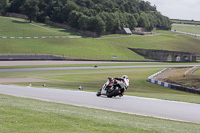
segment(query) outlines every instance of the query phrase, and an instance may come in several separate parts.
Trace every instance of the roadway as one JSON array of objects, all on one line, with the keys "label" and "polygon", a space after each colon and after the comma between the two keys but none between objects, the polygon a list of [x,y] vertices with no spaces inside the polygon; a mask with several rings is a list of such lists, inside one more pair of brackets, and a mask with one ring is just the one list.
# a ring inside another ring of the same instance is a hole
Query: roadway
[{"label": "roadway", "polygon": [[47,71],[62,70],[81,70],[96,69],[110,69],[125,68],[157,68],[155,67],[160,68],[175,67],[187,67],[200,66],[198,65],[135,65],[133,66],[100,66],[96,68],[92,67],[60,67],[44,68],[23,68],[7,69],[0,69],[0,72],[17,72],[32,71]]},{"label": "roadway", "polygon": [[200,104],[189,103],[172,101],[155,99],[138,97],[132,96],[125,96],[121,98],[120,97],[110,98],[103,96],[97,98],[96,93],[92,92],[76,91],[65,90],[55,89],[43,88],[25,87],[9,85],[0,85],[0,94],[4,94],[9,95],[20,97],[29,98],[46,101],[74,105],[84,107],[99,109],[125,113],[131,114],[135,114],[145,116],[150,116],[158,118],[174,120],[181,121],[185,122],[200,123]]}]

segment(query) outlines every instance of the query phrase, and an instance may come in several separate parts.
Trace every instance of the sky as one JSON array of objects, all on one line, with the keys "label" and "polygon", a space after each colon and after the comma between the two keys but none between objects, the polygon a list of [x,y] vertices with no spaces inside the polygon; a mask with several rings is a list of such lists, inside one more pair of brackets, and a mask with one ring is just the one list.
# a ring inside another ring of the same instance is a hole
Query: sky
[{"label": "sky", "polygon": [[200,0],[145,0],[143,1],[148,1],[152,4],[150,5],[156,5],[158,11],[162,13],[165,16],[169,17],[171,19],[178,19],[195,20],[200,21]]}]

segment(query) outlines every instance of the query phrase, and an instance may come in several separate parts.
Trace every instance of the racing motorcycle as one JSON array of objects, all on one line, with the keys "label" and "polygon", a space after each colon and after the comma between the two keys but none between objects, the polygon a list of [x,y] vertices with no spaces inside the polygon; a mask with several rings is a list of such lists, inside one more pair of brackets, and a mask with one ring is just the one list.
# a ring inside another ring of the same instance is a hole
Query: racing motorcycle
[{"label": "racing motorcycle", "polygon": [[123,96],[123,92],[127,89],[129,84],[127,85],[125,81],[126,79],[128,84],[129,82],[128,77],[127,79],[119,78],[111,78],[109,77],[107,81],[103,86],[97,93],[96,95],[98,96],[105,95],[110,98],[118,96],[121,96],[119,97]]}]

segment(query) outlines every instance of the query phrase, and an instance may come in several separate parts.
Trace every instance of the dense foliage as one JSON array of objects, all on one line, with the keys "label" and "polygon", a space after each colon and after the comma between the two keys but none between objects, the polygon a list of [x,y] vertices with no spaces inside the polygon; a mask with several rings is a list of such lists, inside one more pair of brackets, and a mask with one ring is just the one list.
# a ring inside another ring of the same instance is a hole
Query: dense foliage
[{"label": "dense foliage", "polygon": [[7,0],[0,0],[0,14],[5,14],[7,10],[7,9],[9,6],[9,1]]},{"label": "dense foliage", "polygon": [[[151,6],[149,2],[146,2],[142,0],[10,0],[7,9],[8,12],[23,13],[29,17],[30,21],[34,18],[40,21],[44,21],[48,19],[55,22],[64,23],[69,25],[78,29],[85,30],[93,31],[98,33],[107,32],[114,32],[126,27],[133,29],[137,26],[147,28],[149,31],[156,27],[161,29],[165,29],[167,30],[171,28],[171,22],[169,18],[164,16],[157,11],[155,6]],[[3,1],[8,1],[6,0],[0,0]]]}]

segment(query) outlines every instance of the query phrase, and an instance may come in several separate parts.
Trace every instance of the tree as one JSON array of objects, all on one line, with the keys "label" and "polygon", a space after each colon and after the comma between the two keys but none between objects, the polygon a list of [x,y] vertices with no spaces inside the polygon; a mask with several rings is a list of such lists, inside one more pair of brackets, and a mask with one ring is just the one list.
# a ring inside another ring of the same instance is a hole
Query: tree
[{"label": "tree", "polygon": [[[119,15],[123,13],[113,13],[112,13],[112,17],[114,18],[114,31],[118,31],[122,29],[123,27],[120,26],[122,25],[121,18],[120,19],[121,15]],[[123,16],[123,15],[122,14],[122,16]]]},{"label": "tree", "polygon": [[156,11],[156,6],[151,6],[151,3],[147,1],[145,2],[146,1],[141,1],[139,4],[140,10],[145,12],[152,11]]},{"label": "tree", "polygon": [[117,30],[121,30],[121,29],[129,27],[128,20],[128,16],[127,18],[128,14],[129,13],[119,13],[118,16],[119,14],[120,28]]},{"label": "tree", "polygon": [[84,15],[82,15],[79,19],[78,21],[80,29],[83,30],[87,30],[89,27],[90,18],[88,16]]},{"label": "tree", "polygon": [[146,14],[147,13],[142,12],[139,17],[138,20],[138,25],[141,27],[143,27],[147,29],[150,27],[150,23],[148,18]]},{"label": "tree", "polygon": [[16,13],[20,13],[21,9],[20,11],[20,7],[24,4],[25,0],[10,0],[10,5],[8,11],[11,12]]},{"label": "tree", "polygon": [[67,4],[64,5],[62,13],[63,13],[63,17],[65,18],[63,18],[66,24],[67,23],[71,20],[69,20],[69,16],[72,11],[78,11],[79,10],[79,6],[75,3],[72,1],[68,1]]},{"label": "tree", "polygon": [[147,29],[151,31],[152,30],[155,28],[158,22],[156,16],[155,18],[154,13],[151,13],[147,14],[147,15],[149,19],[150,25],[151,26]]},{"label": "tree", "polygon": [[127,23],[129,24],[129,28],[133,30],[138,24],[134,16],[135,15],[129,14],[126,16],[128,17],[127,21],[129,21]]},{"label": "tree", "polygon": [[79,29],[79,22],[78,21],[81,16],[82,16],[84,15],[80,12],[74,10],[72,11],[71,12],[69,15],[68,21],[69,25],[75,28]]},{"label": "tree", "polygon": [[[39,21],[44,22],[46,18],[52,21],[68,24],[73,27],[77,29],[94,31],[98,31],[100,33],[105,30],[107,32],[114,32],[122,29],[123,28],[128,27],[133,30],[137,25],[151,30],[156,27],[163,29],[171,29],[171,24],[170,19],[166,17],[161,14],[156,10],[156,5],[152,6],[150,2],[146,2],[142,0],[0,0],[0,12],[6,12],[6,6],[2,3],[7,3],[9,1],[11,5],[9,7],[7,11],[17,13],[21,13],[26,14],[29,18],[31,22],[35,17]],[[94,24],[95,26],[90,25]]]},{"label": "tree", "polygon": [[0,0],[0,13],[5,14],[8,6],[9,6],[8,0]]},{"label": "tree", "polygon": [[36,17],[39,12],[39,8],[38,7],[39,1],[37,0],[26,0],[24,4],[25,5],[22,5],[21,9],[24,14],[27,15],[30,21],[30,24],[35,17]]},{"label": "tree", "polygon": [[97,16],[93,16],[92,18],[91,16],[90,23],[90,29],[89,27],[90,30],[95,32],[100,35],[101,33],[105,31],[105,24],[101,18],[102,17]]},{"label": "tree", "polygon": [[162,15],[158,12],[155,12],[154,14],[157,19],[157,23],[156,27],[157,27],[164,30],[170,30],[171,29],[171,25],[172,23],[169,18]]},{"label": "tree", "polygon": [[139,16],[139,14],[137,13],[135,13],[133,14],[136,20],[138,20]]}]

